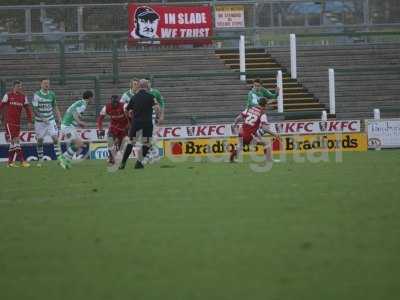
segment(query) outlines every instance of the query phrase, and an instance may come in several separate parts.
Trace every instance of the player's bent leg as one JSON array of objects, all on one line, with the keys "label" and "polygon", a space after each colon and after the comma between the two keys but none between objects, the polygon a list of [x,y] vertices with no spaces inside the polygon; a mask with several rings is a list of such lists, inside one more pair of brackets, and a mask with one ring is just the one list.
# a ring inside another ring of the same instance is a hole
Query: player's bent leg
[{"label": "player's bent leg", "polygon": [[56,157],[59,157],[61,152],[60,148],[60,144],[59,141],[58,136],[52,136],[53,146]]},{"label": "player's bent leg", "polygon": [[107,138],[108,157],[108,163],[110,164],[114,164],[115,162],[114,155],[115,157],[115,151],[117,140],[113,135],[109,134]]},{"label": "player's bent leg", "polygon": [[37,138],[37,147],[38,161],[37,166],[40,167],[41,167],[41,162],[43,159],[43,140],[44,142],[43,138]]},{"label": "player's bent leg", "polygon": [[271,161],[271,163],[273,159],[272,154],[272,148],[270,143],[267,143],[258,138],[254,139],[256,140],[257,144],[263,146],[263,150],[266,161]]},{"label": "player's bent leg", "polygon": [[119,167],[119,169],[124,169],[126,164],[126,162],[128,159],[136,142],[136,138],[134,137],[130,137],[129,141],[127,142],[123,156],[121,163]]},{"label": "player's bent leg", "polygon": [[242,151],[245,144],[248,144],[247,138],[245,137],[239,136],[239,140],[237,146],[232,149],[230,155],[230,161],[231,163],[235,162],[235,160],[239,155]]},{"label": "player's bent leg", "polygon": [[15,144],[13,140],[11,140],[8,152],[8,167],[17,167],[17,165],[13,162],[15,162],[16,154],[15,148]]},{"label": "player's bent leg", "polygon": [[67,164],[67,168],[71,166],[70,165],[72,161],[74,156],[76,156],[81,149],[83,145],[83,142],[78,138],[76,138],[72,140],[68,147],[66,152],[60,157],[64,158],[60,160],[61,163],[65,163]]},{"label": "player's bent leg", "polygon": [[135,169],[140,169],[144,168],[144,167],[143,163],[149,152],[151,145],[151,138],[149,137],[144,137],[142,147],[140,152],[139,150],[138,159],[135,165]]},{"label": "player's bent leg", "polygon": [[14,140],[15,150],[17,157],[17,158],[20,162],[22,167],[30,167],[30,165],[29,163],[25,161],[21,145],[20,144],[19,138],[18,138]]}]

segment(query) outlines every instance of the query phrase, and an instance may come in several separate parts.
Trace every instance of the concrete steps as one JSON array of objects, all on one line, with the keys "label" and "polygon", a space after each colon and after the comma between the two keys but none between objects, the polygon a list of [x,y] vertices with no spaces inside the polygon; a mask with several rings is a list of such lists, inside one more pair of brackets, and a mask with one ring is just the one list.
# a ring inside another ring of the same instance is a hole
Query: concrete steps
[{"label": "concrete steps", "polygon": [[[251,89],[252,80],[259,77],[263,82],[266,88],[274,90],[276,86],[276,72],[281,69],[283,73],[283,86],[284,108],[285,111],[306,111],[310,108],[310,111],[319,110],[323,110],[326,106],[320,103],[315,96],[306,89],[300,82],[293,80],[287,72],[285,67],[278,63],[273,55],[266,53],[265,49],[246,49],[246,71],[255,72],[248,76],[248,90]],[[239,70],[239,54],[237,50],[227,50],[217,50],[216,54],[224,61],[226,66],[234,70]],[[271,72],[271,75],[262,74],[264,72]],[[271,107],[276,110],[276,103]],[[258,75],[257,72],[261,72]]]}]

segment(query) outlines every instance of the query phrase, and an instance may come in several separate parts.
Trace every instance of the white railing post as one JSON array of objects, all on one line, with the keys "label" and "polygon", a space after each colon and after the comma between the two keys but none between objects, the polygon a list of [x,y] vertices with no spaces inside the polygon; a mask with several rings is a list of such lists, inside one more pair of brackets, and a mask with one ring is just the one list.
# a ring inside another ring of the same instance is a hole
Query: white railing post
[{"label": "white railing post", "polygon": [[[374,118],[374,120],[380,120],[381,118],[380,113],[380,109],[377,108],[373,110]],[[376,147],[375,150],[379,150],[377,151],[381,150],[381,147]]]},{"label": "white railing post", "polygon": [[321,133],[322,133],[326,132],[327,128],[327,119],[328,121],[327,111],[325,110],[323,110],[321,116],[320,127]]},{"label": "white railing post", "polygon": [[296,39],[296,35],[294,34],[290,34],[290,49],[291,67],[291,78],[293,79],[297,79],[297,58]]},{"label": "white railing post", "polygon": [[329,112],[331,115],[335,115],[336,114],[335,101],[335,78],[334,69],[330,68],[329,71]]},{"label": "white railing post", "polygon": [[283,113],[284,109],[283,102],[283,81],[282,72],[280,69],[277,74],[277,86],[279,90],[279,94],[277,98],[278,109],[278,113]]},{"label": "white railing post", "polygon": [[381,116],[380,118],[380,109],[377,108],[373,110],[374,118],[374,120],[380,120]]},{"label": "white railing post", "polygon": [[240,74],[241,72],[240,79],[241,81],[245,81],[246,79],[246,75],[244,74],[242,74],[246,72],[245,52],[245,39],[244,35],[241,35],[240,38],[239,47],[240,65]]},{"label": "white railing post", "polygon": [[327,120],[327,111],[325,110],[323,110],[321,116],[321,121],[322,121],[326,122]]}]

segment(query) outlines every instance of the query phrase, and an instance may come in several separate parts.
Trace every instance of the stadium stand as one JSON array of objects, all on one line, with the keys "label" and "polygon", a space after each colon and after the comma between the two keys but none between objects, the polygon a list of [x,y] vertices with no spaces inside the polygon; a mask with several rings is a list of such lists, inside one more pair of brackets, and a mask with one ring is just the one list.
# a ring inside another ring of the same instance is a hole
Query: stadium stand
[{"label": "stadium stand", "polygon": [[[297,46],[298,77],[300,82],[307,86],[323,104],[328,106],[328,68],[334,68],[336,80],[336,118],[365,118],[372,117],[372,112],[375,107],[386,111],[385,116],[396,116],[398,112],[390,112],[400,108],[400,54],[399,50],[400,44],[396,43],[382,43],[378,44],[365,44],[310,46]],[[287,47],[272,47],[267,50],[280,62],[286,67],[290,67],[290,54]]]},{"label": "stadium stand", "polygon": [[[298,81],[291,79],[287,71],[290,66],[290,56],[288,47],[253,48],[247,50],[246,59],[248,76],[247,84],[240,81],[237,73],[239,66],[237,50],[217,50],[205,48],[185,49],[164,49],[140,50],[118,53],[118,71],[122,78],[115,84],[112,79],[100,79],[100,96],[98,106],[106,102],[112,94],[120,94],[129,87],[129,77],[153,76],[154,85],[160,90],[167,102],[165,120],[167,124],[186,124],[196,122],[220,122],[231,121],[232,117],[244,107],[247,93],[251,86],[251,80],[257,77],[262,79],[266,88],[274,89],[276,84],[276,71],[281,68],[284,73],[284,95],[285,111],[318,112],[328,106],[328,68],[332,67],[336,69],[337,118],[359,118],[370,117],[374,108],[389,109],[399,107],[400,78],[399,65],[400,61],[399,44],[373,44],[330,46],[298,46]],[[103,75],[111,77],[113,73],[112,53],[95,52],[86,54],[70,53],[65,55],[65,74],[77,77],[73,80],[69,79],[65,85],[59,84],[58,80],[53,80],[52,87],[58,96],[60,106],[62,111],[86,89],[95,89],[93,80],[79,79],[80,76],[93,75]],[[0,78],[23,78],[28,96],[37,88],[39,78],[43,76],[59,76],[59,57],[57,53],[49,54],[16,54],[0,55]],[[94,104],[88,112],[91,121],[95,120],[96,110]],[[301,116],[306,119],[307,114]]]},{"label": "stadium stand", "polygon": [[[167,101],[166,118],[166,123],[189,123],[198,117],[202,118],[206,121],[213,122],[231,119],[237,111],[243,108],[248,90],[246,85],[238,80],[238,76],[224,66],[223,62],[215,56],[214,50],[208,49],[176,49],[168,51],[163,50],[139,51],[121,53],[119,57],[119,72],[122,79],[115,85],[112,80],[101,80],[101,95],[100,104],[106,102],[112,94],[121,94],[129,87],[129,78],[153,75],[155,85],[161,92]],[[24,78],[26,90],[29,96],[38,87],[37,79],[45,75],[58,76],[57,54],[35,55],[18,54],[0,57],[3,67],[0,71],[0,78]],[[112,75],[112,60],[110,52],[91,54],[67,54],[65,60],[65,74],[70,75],[80,76],[89,75]],[[63,111],[73,99],[79,96],[85,88],[94,89],[93,81],[87,80],[68,80],[66,85],[61,85],[53,79],[52,88],[58,96],[60,106]],[[87,111],[93,122],[95,114],[94,106]],[[8,81],[8,88],[12,82]]]}]

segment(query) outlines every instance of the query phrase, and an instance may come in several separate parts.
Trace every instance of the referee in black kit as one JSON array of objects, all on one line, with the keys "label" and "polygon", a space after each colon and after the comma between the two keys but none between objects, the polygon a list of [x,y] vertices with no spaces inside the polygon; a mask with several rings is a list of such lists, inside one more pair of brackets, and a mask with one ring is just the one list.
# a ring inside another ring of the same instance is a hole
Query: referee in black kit
[{"label": "referee in black kit", "polygon": [[135,165],[135,169],[140,169],[144,168],[142,160],[148,152],[151,146],[151,139],[153,135],[153,124],[152,120],[153,108],[156,113],[156,117],[158,118],[160,114],[160,108],[153,95],[149,94],[149,82],[145,79],[141,79],[139,82],[139,90],[131,99],[126,109],[129,113],[132,112],[132,119],[128,137],[129,135],[129,141],[126,147],[119,169],[124,169],[128,158],[138,138],[138,132],[142,131],[142,150],[138,155],[137,161]]}]

